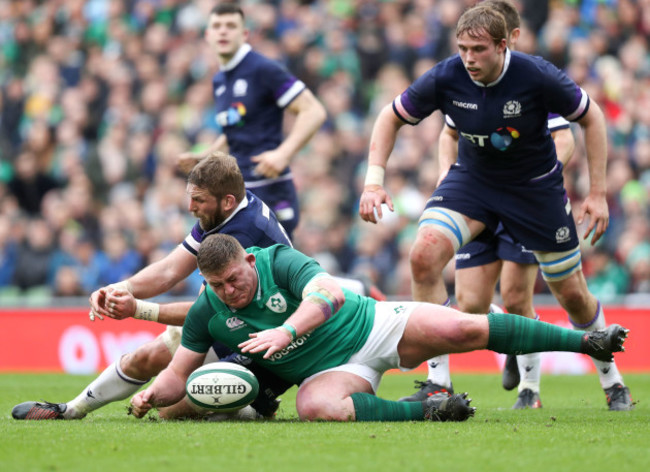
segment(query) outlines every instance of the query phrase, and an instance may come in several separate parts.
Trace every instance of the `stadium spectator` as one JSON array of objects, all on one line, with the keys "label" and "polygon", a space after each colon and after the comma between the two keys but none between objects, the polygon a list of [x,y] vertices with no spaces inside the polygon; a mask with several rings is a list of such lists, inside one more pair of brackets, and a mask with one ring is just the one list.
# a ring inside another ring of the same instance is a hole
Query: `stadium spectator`
[{"label": "stadium spectator", "polygon": [[[150,197],[178,184],[184,189],[184,177],[168,169],[158,173],[161,129],[183,135],[191,147],[216,140],[211,79],[219,64],[201,34],[214,2],[188,2],[171,11],[168,3],[115,1],[93,3],[106,8],[84,8],[84,2],[3,2],[0,61],[0,181],[7,184],[38,110],[55,135],[52,166],[42,170],[64,185],[67,205],[75,205],[72,218],[84,225],[97,250],[102,240],[97,221],[112,189],[99,170],[97,150],[115,125],[126,128],[125,145],[138,173],[136,196],[153,228],[164,227],[168,218],[176,226],[193,224],[181,209],[175,213],[168,202]],[[321,146],[337,150],[331,165],[323,165],[310,155],[317,137],[291,161],[302,209],[301,218],[306,225],[312,225],[311,203],[331,178],[341,181],[337,221],[351,222],[345,242],[352,266],[360,224],[355,217],[359,193],[350,183],[364,168],[364,149],[372,122],[381,107],[408,85],[431,60],[440,60],[457,51],[443,28],[452,32],[462,8],[475,0],[459,2],[453,0],[384,2],[375,0],[347,4],[343,13],[324,0],[305,2],[241,2],[252,27],[262,23],[266,36],[251,34],[250,45],[284,63],[329,109]],[[628,161],[647,192],[650,186],[648,148],[650,129],[648,38],[650,19],[650,3],[625,0],[601,4],[598,27],[590,16],[581,17],[578,2],[540,2],[522,1],[523,31],[518,44],[522,51],[539,56],[549,35],[537,35],[538,22],[531,8],[548,8],[558,35],[571,38],[564,51],[569,75],[578,70],[583,75],[571,77],[594,96],[607,98],[603,105],[608,124],[610,154]],[[406,168],[407,178],[425,200],[437,179],[437,128],[442,124],[438,116],[421,123],[432,131],[399,135],[391,167]],[[322,66],[330,51],[323,39],[331,29],[340,30],[349,41],[347,48],[381,47],[380,54],[360,55],[363,90],[351,88],[349,74],[322,75]],[[584,200],[585,151],[579,139],[575,157],[564,172],[574,209]],[[394,29],[417,25],[415,15],[425,19],[430,36],[417,33],[404,40],[403,57],[392,63],[387,56]],[[145,112],[142,90],[155,80],[163,80],[169,89],[158,118]],[[627,238],[628,216],[624,216],[603,235],[603,243],[613,253],[619,238]],[[598,29],[593,42],[601,49],[603,32],[608,39],[608,54],[600,67],[597,55],[583,50],[590,47],[589,30]],[[149,138],[145,169],[131,152],[133,141],[140,141],[143,133]],[[0,212],[23,221],[29,216],[16,214],[11,195],[0,194]],[[393,269],[384,278],[389,293],[401,262],[398,251],[391,251]],[[347,96],[333,110],[330,97],[343,89]],[[398,236],[407,239],[417,223],[412,219]],[[402,150],[410,151],[409,165],[397,161]],[[82,192],[78,190],[80,172],[90,178]],[[452,293],[453,265],[445,282]],[[34,71],[45,71],[49,84],[35,76]],[[537,284],[537,293],[549,291],[544,284]],[[575,43],[580,55],[573,56],[571,45]],[[622,267],[625,261],[617,256],[614,261]],[[275,28],[269,28],[269,18],[275,18]],[[173,231],[181,240],[185,231]],[[570,19],[558,23],[556,17]]]}]

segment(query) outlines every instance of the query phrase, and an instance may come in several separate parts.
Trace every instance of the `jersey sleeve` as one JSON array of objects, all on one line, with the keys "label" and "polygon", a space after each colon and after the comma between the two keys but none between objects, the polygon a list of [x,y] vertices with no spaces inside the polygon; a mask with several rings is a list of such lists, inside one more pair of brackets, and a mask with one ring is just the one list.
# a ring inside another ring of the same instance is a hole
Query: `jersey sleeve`
[{"label": "jersey sleeve", "polygon": [[274,279],[279,286],[288,290],[298,299],[302,299],[302,293],[305,286],[317,275],[327,273],[318,263],[317,261],[288,246],[276,246],[272,265],[273,275]]},{"label": "jersey sleeve", "polygon": [[570,127],[570,123],[565,119],[561,116],[551,112],[548,116],[548,128],[550,132],[554,132],[563,129],[567,129]]},{"label": "jersey sleeve", "polygon": [[196,257],[202,240],[202,231],[198,222],[196,222],[191,231],[185,239],[180,245],[189,252]]},{"label": "jersey sleeve", "polygon": [[269,59],[262,62],[261,71],[264,81],[270,88],[272,92],[277,106],[283,109],[288,105],[301,93],[305,90],[306,85],[294,76],[283,66]]},{"label": "jersey sleeve", "polygon": [[574,82],[564,73],[550,63],[544,61],[541,66],[541,71],[545,77],[543,82],[544,86],[544,97],[549,111],[557,114],[569,121],[577,121],[585,115],[589,107],[590,99],[587,93]]},{"label": "jersey sleeve", "polygon": [[184,322],[182,333],[181,344],[186,348],[199,353],[206,353],[214,342],[209,332],[209,322],[215,312],[210,305],[208,299],[207,294],[208,286],[206,288],[191,307]]},{"label": "jersey sleeve", "polygon": [[394,113],[407,124],[415,125],[439,108],[437,103],[436,86],[436,66],[414,81],[405,91],[394,99],[392,104]]}]

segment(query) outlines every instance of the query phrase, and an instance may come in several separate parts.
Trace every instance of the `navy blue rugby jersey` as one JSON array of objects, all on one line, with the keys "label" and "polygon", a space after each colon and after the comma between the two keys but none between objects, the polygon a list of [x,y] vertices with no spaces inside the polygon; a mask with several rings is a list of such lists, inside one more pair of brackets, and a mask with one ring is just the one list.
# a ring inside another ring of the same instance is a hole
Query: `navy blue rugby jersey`
[{"label": "navy blue rugby jersey", "polygon": [[211,234],[219,233],[232,235],[245,248],[256,246],[261,247],[268,247],[275,244],[282,244],[292,247],[292,244],[283,228],[277,220],[275,215],[263,201],[247,190],[246,196],[232,215],[219,226],[207,232],[202,229],[198,221],[193,227],[190,233],[181,244],[187,250],[196,257],[200,245],[204,238]]},{"label": "navy blue rugby jersey", "polygon": [[[256,164],[252,163],[250,158],[263,152],[277,148],[283,140],[283,111],[306,87],[304,83],[292,75],[281,65],[252,50],[249,44],[244,44],[227,64],[223,65],[213,78],[213,91],[216,104],[216,113],[215,120],[227,138],[230,154],[236,157],[246,182],[261,180],[253,171]],[[288,169],[282,173],[288,173]]]},{"label": "navy blue rugby jersey", "polygon": [[548,173],[558,164],[555,149],[548,126],[549,113],[554,113],[572,121],[579,120],[588,111],[589,96],[562,72],[544,59],[506,50],[503,73],[487,86],[472,80],[466,71],[459,55],[453,56],[439,63],[420,77],[404,92],[393,101],[393,109],[397,116],[407,123],[414,125],[435,111],[440,110],[451,118],[459,133],[458,165],[466,168],[468,172],[492,181],[507,183],[521,183]]}]

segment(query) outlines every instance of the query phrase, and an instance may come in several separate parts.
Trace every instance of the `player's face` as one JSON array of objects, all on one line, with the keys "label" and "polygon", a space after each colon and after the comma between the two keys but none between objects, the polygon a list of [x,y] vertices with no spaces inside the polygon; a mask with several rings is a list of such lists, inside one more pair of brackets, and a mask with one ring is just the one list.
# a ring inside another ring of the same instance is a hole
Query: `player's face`
[{"label": "player's face", "polygon": [[460,56],[468,73],[473,80],[487,84],[497,79],[502,72],[504,61],[504,53],[506,45],[506,41],[504,38],[499,44],[495,44],[491,38],[486,33],[476,38],[472,38],[466,32],[457,38],[457,43]]},{"label": "player's face", "polygon": [[216,227],[224,221],[227,216],[222,207],[222,201],[218,199],[208,191],[189,183],[186,190],[189,197],[189,202],[188,209],[199,221],[200,225],[203,230],[208,231]]},{"label": "player's face", "polygon": [[240,14],[233,13],[219,15],[211,14],[205,33],[205,38],[208,43],[219,56],[222,63],[228,62],[234,55],[241,45],[245,43],[248,37],[248,31],[244,26],[244,21]]},{"label": "player's face", "polygon": [[246,255],[229,264],[224,270],[217,274],[203,274],[207,282],[220,299],[231,308],[242,309],[251,303],[256,293],[258,285],[258,281],[257,272],[255,268],[255,256],[251,254],[244,254]]}]

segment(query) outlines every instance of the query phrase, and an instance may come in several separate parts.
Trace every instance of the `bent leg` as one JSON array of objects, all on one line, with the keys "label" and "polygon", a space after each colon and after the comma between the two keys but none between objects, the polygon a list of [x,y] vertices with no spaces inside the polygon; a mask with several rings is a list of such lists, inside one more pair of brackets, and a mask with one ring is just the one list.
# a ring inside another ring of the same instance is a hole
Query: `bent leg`
[{"label": "bent leg", "polygon": [[502,261],[498,260],[493,262],[479,266],[456,269],[455,274],[455,293],[459,310],[466,313],[487,314],[490,310],[490,305],[494,297],[497,282],[502,270]]}]

